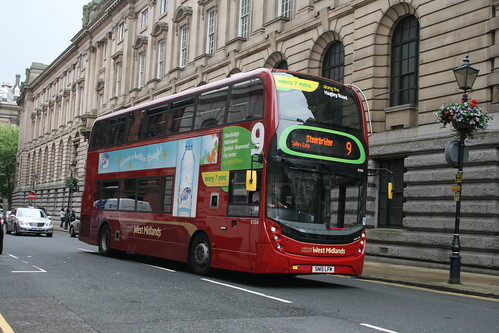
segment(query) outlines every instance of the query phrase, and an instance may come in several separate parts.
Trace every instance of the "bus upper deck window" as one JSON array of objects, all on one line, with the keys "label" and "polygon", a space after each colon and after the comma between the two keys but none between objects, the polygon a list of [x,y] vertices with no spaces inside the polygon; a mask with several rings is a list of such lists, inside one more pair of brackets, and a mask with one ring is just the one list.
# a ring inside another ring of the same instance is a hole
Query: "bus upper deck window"
[{"label": "bus upper deck window", "polygon": [[264,107],[264,87],[262,82],[259,78],[254,78],[249,80],[237,83],[232,86],[230,98],[230,102],[227,122],[230,123],[253,119],[257,119],[263,117]]},{"label": "bus upper deck window", "polygon": [[225,112],[227,105],[228,88],[229,87],[225,86],[220,88],[208,91],[200,95],[196,113],[195,125],[194,126],[195,129],[211,127],[223,124]]},{"label": "bus upper deck window", "polygon": [[188,98],[190,99],[177,101],[172,103],[170,115],[172,119],[171,124],[172,126],[169,131],[171,133],[175,133],[189,131],[192,129],[192,125],[194,112],[195,108],[195,98]]}]

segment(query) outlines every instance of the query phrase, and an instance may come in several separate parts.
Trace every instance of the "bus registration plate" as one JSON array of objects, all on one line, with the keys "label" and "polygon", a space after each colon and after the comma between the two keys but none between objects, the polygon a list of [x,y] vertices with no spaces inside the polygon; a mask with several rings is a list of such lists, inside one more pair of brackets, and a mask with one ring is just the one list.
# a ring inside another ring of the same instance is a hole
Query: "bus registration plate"
[{"label": "bus registration plate", "polygon": [[334,266],[312,266],[312,273],[334,273]]}]

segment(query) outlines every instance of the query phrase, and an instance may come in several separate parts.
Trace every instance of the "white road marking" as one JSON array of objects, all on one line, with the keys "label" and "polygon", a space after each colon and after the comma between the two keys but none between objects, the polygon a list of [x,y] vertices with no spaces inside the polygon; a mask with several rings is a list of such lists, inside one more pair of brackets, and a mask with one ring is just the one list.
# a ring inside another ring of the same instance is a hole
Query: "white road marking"
[{"label": "white road marking", "polygon": [[83,251],[88,252],[95,253],[95,251],[87,249],[81,248],[79,248],[77,249]]},{"label": "white road marking", "polygon": [[379,331],[389,333],[398,333],[395,331],[389,330],[384,328],[372,325],[366,323],[362,323],[359,325],[366,327]]},{"label": "white road marking", "polygon": [[201,280],[215,284],[238,290],[252,294],[264,297],[288,304],[292,304],[292,302],[291,301],[275,297],[261,293],[257,292],[231,285],[204,278],[201,279]]},{"label": "white road marking", "polygon": [[[11,273],[46,273],[47,271],[37,266],[33,265],[30,265],[36,269],[37,270],[17,271],[11,271]],[[25,264],[29,264],[29,262],[21,259],[11,254],[8,254],[10,257],[18,260],[22,260],[20,261]]]},{"label": "white road marking", "polygon": [[144,264],[147,266],[148,266],[162,270],[174,273],[175,272],[177,271],[173,270],[162,267],[148,264]]},{"label": "white road marking", "polygon": [[38,270],[30,271],[11,271],[11,273],[44,273],[48,272],[43,269],[34,265],[31,266],[35,268]]}]

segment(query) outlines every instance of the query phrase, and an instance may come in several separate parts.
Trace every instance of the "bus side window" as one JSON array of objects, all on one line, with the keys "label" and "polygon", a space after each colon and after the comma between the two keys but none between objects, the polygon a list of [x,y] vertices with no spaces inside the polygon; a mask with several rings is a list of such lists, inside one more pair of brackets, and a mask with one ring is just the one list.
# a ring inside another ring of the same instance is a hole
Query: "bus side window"
[{"label": "bus side window", "polygon": [[193,117],[195,109],[195,98],[188,98],[190,99],[177,101],[172,103],[170,117],[172,117],[172,126],[169,132],[172,133],[177,133],[181,132],[190,131],[192,128]]},{"label": "bus side window", "polygon": [[150,109],[145,112],[142,129],[141,131],[140,138],[156,137],[164,134],[164,132],[166,121],[166,116],[168,109],[167,104],[158,108]]},{"label": "bus side window", "polygon": [[96,149],[107,146],[109,138],[110,128],[110,121],[109,119],[105,119],[94,124],[91,134],[91,141],[90,145],[91,149]]},{"label": "bus side window", "polygon": [[109,140],[108,145],[115,145],[125,143],[128,135],[128,118],[126,114],[117,118],[111,119],[110,122]]},{"label": "bus side window", "polygon": [[223,123],[225,112],[227,107],[228,87],[226,86],[218,89],[212,90],[204,93],[200,95],[197,108],[194,129],[204,128],[217,126]]},{"label": "bus side window", "polygon": [[160,211],[160,203],[161,197],[160,193],[161,189],[161,179],[158,177],[151,178],[139,179],[138,184],[137,209],[137,211]]},{"label": "bus side window", "polygon": [[162,211],[166,213],[170,213],[172,212],[173,192],[174,183],[174,179],[173,175],[167,175],[165,179],[164,186],[163,204],[163,208]]},{"label": "bus side window", "polygon": [[258,78],[254,78],[249,80],[237,83],[232,86],[230,98],[230,102],[227,123],[232,123],[246,120],[262,118],[264,111],[264,89],[262,81]]},{"label": "bus side window", "polygon": [[137,140],[138,140],[139,136],[140,126],[142,122],[143,113],[140,109],[128,114],[128,134],[126,142],[133,142]]},{"label": "bus side window", "polygon": [[97,188],[99,192],[99,203],[96,204],[99,209],[112,210],[117,210],[118,208],[117,204],[117,200],[119,192],[119,180],[111,180],[109,181],[103,181],[97,184]]},{"label": "bus side window", "polygon": [[121,193],[119,199],[119,210],[130,211],[134,211],[136,208],[137,183],[137,179],[121,179]]},{"label": "bus side window", "polygon": [[229,190],[228,215],[237,216],[258,216],[259,212],[260,192],[260,180],[261,172],[257,172],[257,182],[258,186],[256,191],[247,191],[246,186],[246,170],[232,172],[230,181]]}]

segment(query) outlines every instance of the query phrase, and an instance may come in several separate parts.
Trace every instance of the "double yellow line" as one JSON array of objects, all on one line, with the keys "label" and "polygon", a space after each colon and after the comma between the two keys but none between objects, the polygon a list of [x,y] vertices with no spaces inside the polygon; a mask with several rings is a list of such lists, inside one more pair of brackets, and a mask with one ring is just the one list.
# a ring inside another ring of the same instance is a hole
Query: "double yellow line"
[{"label": "double yellow line", "polygon": [[0,329],[2,333],[14,333],[13,329],[10,326],[1,314],[0,315]]}]

